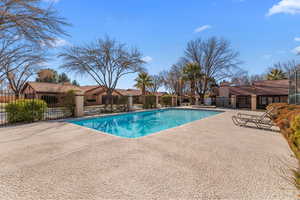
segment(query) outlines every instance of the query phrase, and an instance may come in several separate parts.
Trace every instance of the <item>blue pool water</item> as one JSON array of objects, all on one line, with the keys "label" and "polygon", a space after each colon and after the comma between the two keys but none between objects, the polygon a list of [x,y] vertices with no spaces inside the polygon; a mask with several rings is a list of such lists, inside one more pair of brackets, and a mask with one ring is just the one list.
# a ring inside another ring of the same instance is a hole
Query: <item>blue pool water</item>
[{"label": "blue pool water", "polygon": [[218,114],[221,112],[213,111],[200,110],[184,109],[161,109],[163,110],[158,110],[141,112],[131,113],[109,116],[69,121],[72,123],[97,130],[114,135],[127,138],[137,138],[167,129],[182,125],[183,124]]}]

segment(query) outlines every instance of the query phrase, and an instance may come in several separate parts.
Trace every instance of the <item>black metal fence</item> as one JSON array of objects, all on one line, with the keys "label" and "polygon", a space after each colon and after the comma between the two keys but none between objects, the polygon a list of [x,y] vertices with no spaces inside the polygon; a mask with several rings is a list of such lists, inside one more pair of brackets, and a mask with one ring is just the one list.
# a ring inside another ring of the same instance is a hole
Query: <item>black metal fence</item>
[{"label": "black metal fence", "polygon": [[129,110],[129,97],[127,96],[121,96],[113,97],[112,99],[113,101],[112,102],[113,104],[111,106],[111,101],[110,97],[105,96],[105,98],[102,98],[102,103],[100,104],[92,105],[88,106],[84,106],[84,115],[87,116],[98,115],[107,113],[111,113],[128,112]]},{"label": "black metal fence", "polygon": [[218,107],[225,108],[232,108],[231,103],[231,99],[227,97],[216,97],[215,101],[215,105]]},{"label": "black metal fence", "polygon": [[289,103],[292,104],[300,104],[300,71],[296,71],[291,73],[290,72],[289,85]]},{"label": "black metal fence", "polygon": [[75,104],[74,97],[70,96],[67,94],[38,94],[32,89],[28,88],[24,91],[17,93],[7,87],[0,87],[0,126],[21,123],[28,123],[43,120],[53,120],[62,119],[70,117],[74,114],[74,108]]}]

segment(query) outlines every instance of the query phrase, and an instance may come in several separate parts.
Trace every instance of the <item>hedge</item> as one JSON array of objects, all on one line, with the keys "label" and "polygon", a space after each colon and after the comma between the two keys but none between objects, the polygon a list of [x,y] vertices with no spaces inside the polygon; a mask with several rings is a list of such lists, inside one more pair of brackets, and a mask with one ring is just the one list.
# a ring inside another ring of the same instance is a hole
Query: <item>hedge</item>
[{"label": "hedge", "polygon": [[47,104],[42,100],[38,100],[34,99],[35,100],[27,99],[22,99],[9,103],[5,106],[5,110],[7,114],[7,119],[9,123],[24,122],[31,122],[36,121],[44,119],[43,118],[44,113],[47,108]]},{"label": "hedge", "polygon": [[[287,141],[296,158],[299,160],[298,165],[300,164],[300,106],[298,105],[291,105],[284,103],[275,103],[275,104],[268,105],[267,110],[271,111],[271,116],[275,124],[279,127],[282,134]],[[298,189],[300,189],[300,167],[299,165],[297,169],[293,170],[295,176],[294,179],[295,184]]]}]

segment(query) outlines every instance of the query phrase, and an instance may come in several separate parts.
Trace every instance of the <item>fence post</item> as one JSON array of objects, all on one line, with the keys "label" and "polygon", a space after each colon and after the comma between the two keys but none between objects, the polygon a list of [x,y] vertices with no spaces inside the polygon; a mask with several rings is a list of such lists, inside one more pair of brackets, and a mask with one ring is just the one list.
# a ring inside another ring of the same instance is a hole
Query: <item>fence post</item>
[{"label": "fence post", "polygon": [[237,103],[236,99],[236,95],[232,95],[231,98],[231,105],[233,109],[236,109],[236,103]]},{"label": "fence post", "polygon": [[172,96],[172,106],[173,108],[176,104],[175,103],[175,98],[176,97]]},{"label": "fence post", "polygon": [[197,95],[196,98],[195,105],[198,105],[199,103],[199,99]]},{"label": "fence post", "polygon": [[84,116],[84,96],[82,95],[75,95],[75,117],[80,117]]},{"label": "fence post", "polygon": [[255,95],[251,95],[251,110],[256,110],[257,108],[257,96]]},{"label": "fence post", "polygon": [[132,95],[129,95],[128,97],[129,107],[130,112],[131,111],[133,107],[133,99]]},{"label": "fence post", "polygon": [[179,106],[181,106],[182,102],[182,96],[177,97],[179,98]]}]

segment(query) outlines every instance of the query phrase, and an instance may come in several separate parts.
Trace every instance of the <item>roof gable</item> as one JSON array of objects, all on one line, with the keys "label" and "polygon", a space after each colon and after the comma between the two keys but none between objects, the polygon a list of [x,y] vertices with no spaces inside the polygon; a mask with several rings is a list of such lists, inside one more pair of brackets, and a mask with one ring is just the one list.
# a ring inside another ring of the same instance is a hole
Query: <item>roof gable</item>
[{"label": "roof gable", "polygon": [[31,87],[35,92],[40,93],[65,93],[71,90],[73,90],[78,93],[83,93],[83,91],[78,87],[71,84],[61,84],[53,83],[35,82],[27,82],[27,83],[24,88],[23,91],[27,88],[25,87]]}]

